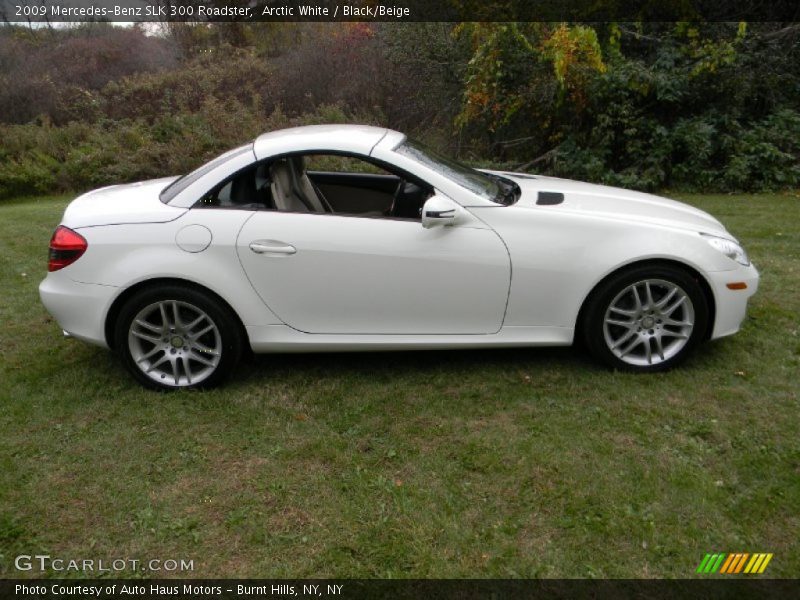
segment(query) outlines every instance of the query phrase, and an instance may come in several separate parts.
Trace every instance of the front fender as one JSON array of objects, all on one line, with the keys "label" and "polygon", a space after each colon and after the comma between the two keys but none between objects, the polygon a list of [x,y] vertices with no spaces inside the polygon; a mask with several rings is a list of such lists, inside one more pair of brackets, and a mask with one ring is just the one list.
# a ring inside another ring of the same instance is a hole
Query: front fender
[{"label": "front fender", "polygon": [[685,264],[707,277],[707,273],[737,269],[735,263],[709,246],[698,233],[693,231],[563,212],[515,207],[471,208],[471,210],[500,235],[508,247],[512,262],[512,280],[505,326],[548,326],[575,327],[579,311],[585,299],[594,287],[612,272],[631,264],[647,260],[669,260]]}]

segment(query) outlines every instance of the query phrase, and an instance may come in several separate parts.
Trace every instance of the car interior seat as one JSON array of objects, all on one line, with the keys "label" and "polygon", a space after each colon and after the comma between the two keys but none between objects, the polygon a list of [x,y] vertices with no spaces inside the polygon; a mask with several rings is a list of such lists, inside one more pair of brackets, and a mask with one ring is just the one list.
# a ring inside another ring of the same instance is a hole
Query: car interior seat
[{"label": "car interior seat", "polygon": [[322,213],[326,212],[326,208],[309,179],[305,171],[303,157],[297,156],[277,159],[270,167],[271,189],[276,208],[281,211],[304,212],[315,212]]}]

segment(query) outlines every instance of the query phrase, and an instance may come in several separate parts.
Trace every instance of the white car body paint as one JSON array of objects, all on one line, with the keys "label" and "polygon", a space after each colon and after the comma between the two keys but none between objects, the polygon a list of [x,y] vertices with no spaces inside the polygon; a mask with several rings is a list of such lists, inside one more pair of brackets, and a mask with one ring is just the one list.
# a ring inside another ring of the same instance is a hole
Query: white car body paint
[{"label": "white car body paint", "polygon": [[[337,125],[307,127],[268,133],[257,138],[252,149],[201,175],[165,205],[158,196],[172,178],[104,188],[78,197],[66,210],[61,224],[80,233],[89,242],[87,252],[71,266],[49,274],[40,287],[42,301],[64,330],[87,342],[107,346],[106,321],[113,302],[133,286],[156,279],[180,279],[209,289],[225,301],[241,320],[254,352],[274,352],[561,345],[571,344],[580,307],[594,287],[608,275],[626,265],[654,258],[678,262],[698,272],[713,293],[715,313],[711,338],[735,333],[744,318],[748,299],[758,288],[758,274],[754,266],[742,266],[708,245],[699,232],[734,239],[715,218],[696,208],[647,194],[548,177],[501,173],[519,184],[522,197],[512,206],[497,205],[394,149],[406,138],[398,132],[374,127]],[[458,219],[452,226],[424,229],[418,221],[308,213],[192,208],[217,183],[257,161],[281,155],[310,151],[342,152],[377,159],[414,175],[460,206]],[[564,202],[553,205],[537,205],[539,191],[564,193]],[[730,290],[725,285],[732,281],[747,282],[747,290]],[[206,248],[199,248],[201,227],[211,234]],[[186,244],[179,243],[186,231],[192,234]]]},{"label": "white car body paint", "polygon": [[[239,236],[238,250],[240,260],[254,287],[266,304],[289,326],[304,333],[347,334],[493,334],[501,329],[510,285],[510,259],[504,243],[493,230],[471,215],[460,226],[425,229],[416,221],[342,216],[330,214],[298,214],[260,211],[247,221]],[[279,240],[296,248],[296,254],[277,256],[254,253],[248,245],[261,239]]]}]

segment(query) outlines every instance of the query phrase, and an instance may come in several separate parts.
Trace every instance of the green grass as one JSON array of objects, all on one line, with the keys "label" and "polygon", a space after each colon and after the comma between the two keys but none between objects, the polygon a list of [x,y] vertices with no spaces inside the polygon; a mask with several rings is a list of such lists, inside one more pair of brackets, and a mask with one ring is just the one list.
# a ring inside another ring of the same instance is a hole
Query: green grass
[{"label": "green grass", "polygon": [[800,202],[797,195],[689,196],[684,199],[718,216],[745,244],[763,277],[741,334],[703,346],[684,367],[666,374],[639,376],[610,372],[570,349],[263,356],[244,364],[225,388],[203,393],[152,394],[136,385],[110,353],[64,338],[38,301],[37,285],[45,273],[47,243],[67,198],[28,199],[0,204],[0,280],[2,284],[0,343],[0,576],[18,576],[12,558],[21,553],[76,558],[193,558],[197,577],[690,577],[706,552],[774,552],[768,575],[796,577],[800,569],[800,425],[798,394],[800,355]]}]

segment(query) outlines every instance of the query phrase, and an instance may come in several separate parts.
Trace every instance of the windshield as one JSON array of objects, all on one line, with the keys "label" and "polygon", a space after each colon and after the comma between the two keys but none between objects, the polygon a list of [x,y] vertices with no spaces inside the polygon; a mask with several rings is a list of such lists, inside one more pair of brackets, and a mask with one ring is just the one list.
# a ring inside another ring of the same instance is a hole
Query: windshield
[{"label": "windshield", "polygon": [[223,154],[198,168],[194,171],[177,179],[164,188],[160,194],[160,199],[163,203],[167,204],[176,196],[194,182],[217,167],[234,158],[248,151],[252,150],[253,143],[238,147]]},{"label": "windshield", "polygon": [[493,202],[501,202],[500,198],[503,193],[503,189],[497,177],[491,176],[461,164],[454,160],[446,157],[414,140],[407,139],[404,143],[396,148],[397,152],[413,159],[482,197]]}]

